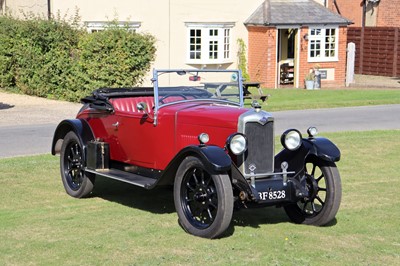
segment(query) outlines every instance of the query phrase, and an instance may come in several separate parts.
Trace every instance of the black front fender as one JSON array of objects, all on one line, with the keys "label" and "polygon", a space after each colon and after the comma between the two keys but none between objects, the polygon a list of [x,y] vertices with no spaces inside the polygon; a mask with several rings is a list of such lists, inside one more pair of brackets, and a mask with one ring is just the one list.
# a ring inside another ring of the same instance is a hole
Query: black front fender
[{"label": "black front fender", "polygon": [[302,169],[303,169],[305,160],[308,156],[313,155],[323,160],[331,162],[335,162],[340,160],[341,155],[340,151],[336,145],[332,143],[329,139],[323,138],[309,138],[307,139],[303,139],[303,142],[300,148],[294,151],[292,151],[285,149],[283,150],[275,156],[275,169],[281,169],[281,163],[284,161],[288,162],[289,167],[288,171],[295,171],[296,173]]},{"label": "black front fender", "polygon": [[81,119],[69,119],[67,120],[63,120],[57,127],[54,134],[53,139],[51,150],[51,153],[54,155],[59,153],[61,149],[62,141],[67,133],[71,131],[75,132],[84,147],[85,147],[87,142],[94,139],[93,133],[89,125],[85,120]]},{"label": "black front fender", "polygon": [[231,160],[228,154],[221,148],[217,146],[188,146],[180,151],[174,159],[176,159],[180,162],[186,157],[192,155],[198,156],[203,163],[207,170],[214,173],[221,173],[229,171],[231,167]]},{"label": "black front fender", "polygon": [[174,182],[176,172],[182,160],[188,156],[196,156],[201,160],[205,167],[210,173],[214,174],[227,173],[231,168],[231,159],[224,149],[217,146],[196,146],[192,145],[187,147],[186,147],[179,152],[169,164],[166,168],[157,184],[162,185],[170,184]]},{"label": "black front fender", "polygon": [[303,139],[303,145],[304,145],[309,148],[309,153],[314,155],[326,161],[333,162],[339,161],[341,156],[340,150],[339,150],[337,146],[328,139],[324,138],[312,138],[308,139]]}]

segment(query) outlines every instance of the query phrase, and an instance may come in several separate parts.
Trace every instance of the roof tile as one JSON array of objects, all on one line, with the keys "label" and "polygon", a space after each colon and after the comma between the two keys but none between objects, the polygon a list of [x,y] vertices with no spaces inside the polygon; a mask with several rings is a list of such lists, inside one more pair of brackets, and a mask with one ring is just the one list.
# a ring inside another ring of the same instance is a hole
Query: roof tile
[{"label": "roof tile", "polygon": [[256,11],[243,23],[246,25],[263,25],[267,26],[270,25],[278,26],[289,25],[306,25],[325,24],[348,25],[353,23],[351,21],[333,12],[312,0],[267,0],[256,9]]}]

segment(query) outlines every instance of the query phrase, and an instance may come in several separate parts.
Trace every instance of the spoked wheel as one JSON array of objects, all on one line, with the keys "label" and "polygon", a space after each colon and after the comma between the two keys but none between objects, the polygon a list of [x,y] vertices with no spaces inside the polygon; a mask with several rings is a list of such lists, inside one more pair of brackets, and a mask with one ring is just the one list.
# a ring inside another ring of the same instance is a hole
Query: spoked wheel
[{"label": "spoked wheel", "polygon": [[61,150],[60,157],[60,165],[61,175],[64,187],[67,193],[72,196],[78,198],[84,197],[88,195],[93,189],[94,183],[94,176],[90,175],[91,176],[86,175],[84,171],[85,163],[85,159],[82,145],[79,139],[75,133],[71,131],[65,136]]},{"label": "spoked wheel", "polygon": [[228,227],[231,221],[233,212],[233,193],[231,183],[228,175],[215,175],[208,172],[201,161],[196,157],[189,156],[183,161],[178,169],[174,186],[174,201],[180,224],[184,230],[191,234],[206,238],[215,238],[221,235]]},{"label": "spoked wheel", "polygon": [[335,164],[330,162],[327,162],[315,157],[311,157],[307,159],[305,167],[305,174],[300,182],[305,188],[309,195],[307,195],[296,203],[285,206],[286,213],[293,222],[314,225],[325,225],[334,219],[340,205],[342,192],[340,175]]}]

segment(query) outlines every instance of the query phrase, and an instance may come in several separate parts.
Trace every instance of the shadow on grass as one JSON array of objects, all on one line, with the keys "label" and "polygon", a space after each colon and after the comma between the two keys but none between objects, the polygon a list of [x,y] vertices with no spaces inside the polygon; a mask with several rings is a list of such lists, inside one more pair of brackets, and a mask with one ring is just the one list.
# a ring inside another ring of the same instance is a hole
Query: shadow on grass
[{"label": "shadow on grass", "polygon": [[[260,224],[269,225],[283,223],[291,223],[283,208],[269,207],[264,207],[260,208],[246,209],[234,212],[233,218],[229,228],[227,230],[220,238],[225,238],[230,236],[234,234],[236,227],[245,227],[260,228]],[[337,225],[337,220],[335,217],[332,221],[322,227],[331,227]],[[311,226],[313,225],[298,224],[298,226]]]},{"label": "shadow on grass", "polygon": [[268,207],[259,207],[261,208],[243,209],[235,212],[233,216],[233,225],[237,226],[259,228],[261,224],[276,224],[280,223],[289,222],[289,219],[283,209],[284,208]]},{"label": "shadow on grass", "polygon": [[148,190],[125,183],[106,178],[96,177],[95,187],[92,196],[101,198],[109,201],[118,203],[131,208],[136,208],[158,214],[166,214],[175,212],[175,209],[173,199],[173,191],[172,187],[159,187],[152,190]]},{"label": "shadow on grass", "polygon": [[290,221],[283,209],[284,208],[268,207],[262,207],[258,208],[243,209],[237,210],[233,213],[232,221],[229,227],[225,233],[220,238],[225,238],[230,236],[234,234],[235,228],[240,227],[245,227],[260,228],[260,224],[273,224],[286,223]]},{"label": "shadow on grass", "polygon": [[[159,187],[152,190],[148,190],[128,184],[110,179],[99,177],[97,177],[95,186],[92,197],[98,197],[108,201],[117,203],[132,208],[136,208],[145,211],[157,214],[165,214],[176,213],[173,198],[173,186]],[[260,228],[260,225],[287,223],[290,221],[283,208],[269,207],[260,207],[258,208],[254,208],[235,210],[233,214],[232,221],[228,229],[220,238],[224,238],[229,237],[234,234],[236,227],[245,227]],[[335,219],[324,226],[329,227],[337,224],[337,220]]]},{"label": "shadow on grass", "polygon": [[[167,214],[176,212],[175,210],[173,196],[173,187],[171,186],[156,188],[152,190],[148,190],[128,184],[110,179],[99,177],[97,177],[95,187],[92,196],[101,198],[105,200],[117,203],[131,208],[135,208],[157,214]],[[270,207],[262,207],[258,208],[242,209],[234,211],[231,224],[229,228],[222,237],[228,237],[234,233],[235,227],[248,227],[259,228],[261,224],[276,224],[289,222],[289,220],[282,208]]]}]

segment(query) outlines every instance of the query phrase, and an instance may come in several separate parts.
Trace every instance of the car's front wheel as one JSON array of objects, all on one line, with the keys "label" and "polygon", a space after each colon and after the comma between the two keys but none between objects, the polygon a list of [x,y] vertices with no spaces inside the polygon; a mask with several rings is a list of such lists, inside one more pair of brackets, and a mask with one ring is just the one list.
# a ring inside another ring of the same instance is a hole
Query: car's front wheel
[{"label": "car's front wheel", "polygon": [[177,171],[174,187],[174,201],[180,224],[184,230],[191,234],[201,237],[208,238],[216,238],[226,231],[231,221],[233,212],[233,195],[232,186],[228,175],[224,174],[211,174],[204,166],[200,159],[190,156],[183,160]]},{"label": "car's front wheel", "polygon": [[61,176],[64,187],[67,193],[68,194],[73,197],[80,198],[87,196],[93,190],[94,184],[95,175],[89,175],[85,174],[84,170],[85,164],[85,158],[83,148],[83,146],[78,137],[72,130],[71,132],[67,133],[64,139],[61,150],[60,157],[60,164]]},{"label": "car's front wheel", "polygon": [[316,157],[311,157],[306,159],[305,170],[305,175],[300,181],[304,186],[308,194],[296,203],[285,206],[284,209],[291,220],[296,223],[300,223],[314,225],[318,226],[325,225],[334,219],[340,206],[342,192],[340,175],[336,166],[334,163],[325,161]]}]

